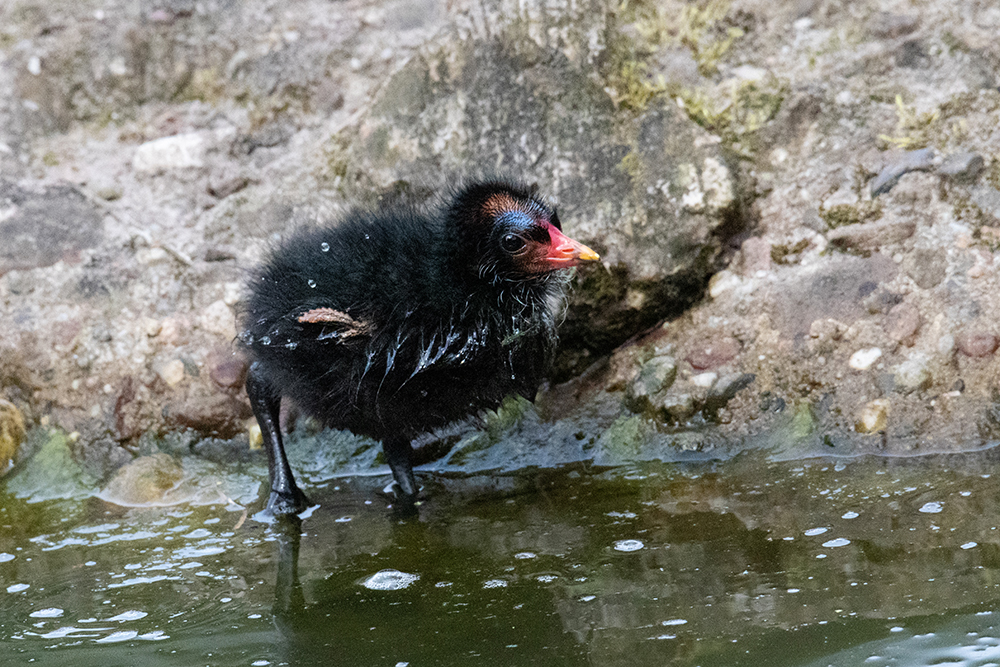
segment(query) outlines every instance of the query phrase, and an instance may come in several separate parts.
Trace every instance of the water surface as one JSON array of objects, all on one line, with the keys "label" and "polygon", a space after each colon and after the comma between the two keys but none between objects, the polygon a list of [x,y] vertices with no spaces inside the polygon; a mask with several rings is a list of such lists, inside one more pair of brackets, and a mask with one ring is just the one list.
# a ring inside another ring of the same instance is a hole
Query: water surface
[{"label": "water surface", "polygon": [[1000,664],[1000,490],[992,474],[994,452],[948,457],[768,462],[761,456],[742,456],[722,464],[655,464],[603,470],[574,467],[504,476],[423,477],[428,499],[416,519],[396,516],[379,477],[340,478],[307,489],[319,506],[296,531],[252,520],[258,506],[229,504],[127,509],[95,499],[32,502],[0,495],[0,661],[5,664],[112,665],[498,665],[976,665]]}]

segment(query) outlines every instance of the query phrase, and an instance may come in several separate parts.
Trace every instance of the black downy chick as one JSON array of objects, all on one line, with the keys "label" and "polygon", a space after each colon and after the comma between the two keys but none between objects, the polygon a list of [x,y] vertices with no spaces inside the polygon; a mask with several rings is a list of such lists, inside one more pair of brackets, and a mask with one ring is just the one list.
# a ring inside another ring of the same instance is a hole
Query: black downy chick
[{"label": "black downy chick", "polygon": [[412,472],[411,441],[415,436],[484,410],[497,408],[505,397],[515,393],[532,400],[552,357],[558,311],[566,282],[565,269],[600,258],[594,251],[562,234],[557,213],[520,184],[494,180],[465,185],[441,210],[427,214],[405,207],[369,212],[354,211],[336,225],[298,232],[272,253],[253,275],[240,338],[252,358],[246,388],[267,449],[271,486],[268,510],[277,515],[297,513],[308,505],[287,462],[279,428],[280,399],[287,396],[303,411],[328,426],[379,439],[402,498],[411,504],[419,491]]}]

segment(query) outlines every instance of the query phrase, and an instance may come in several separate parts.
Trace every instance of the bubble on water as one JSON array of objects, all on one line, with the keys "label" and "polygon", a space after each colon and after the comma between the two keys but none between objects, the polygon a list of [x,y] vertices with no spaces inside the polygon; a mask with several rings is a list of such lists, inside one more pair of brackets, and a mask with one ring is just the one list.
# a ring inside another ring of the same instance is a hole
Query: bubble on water
[{"label": "bubble on water", "polygon": [[323,242],[320,244],[320,248],[322,252],[328,252],[330,248],[330,246],[327,242]]},{"label": "bubble on water", "polygon": [[370,240],[370,236],[367,232],[366,234],[365,232],[364,237],[366,240]]},{"label": "bubble on water", "polygon": [[928,502],[923,505],[918,511],[922,513],[940,513],[943,509],[943,503],[939,502]]},{"label": "bubble on water", "polygon": [[536,554],[531,552],[521,552],[514,555],[514,558],[519,559],[532,559],[536,557]]},{"label": "bubble on water", "polygon": [[538,575],[536,578],[537,581],[541,583],[550,583],[558,578],[556,575]]},{"label": "bubble on water", "polygon": [[484,589],[503,588],[507,587],[508,583],[507,581],[500,579],[492,579],[484,582],[483,587]]},{"label": "bubble on water", "polygon": [[297,342],[289,340],[284,346],[286,349],[293,350],[297,348],[298,344]]},{"label": "bubble on water", "polygon": [[314,280],[310,279],[307,282],[307,283],[310,288],[314,288],[316,287],[316,283]]},{"label": "bubble on water", "polygon": [[828,531],[830,529],[827,527],[818,527],[816,528],[808,529],[803,533],[807,536],[814,536],[822,534]]},{"label": "bubble on water", "polygon": [[106,620],[106,622],[116,621],[119,622],[123,622],[137,620],[145,617],[149,614],[146,612],[135,610],[128,610]]},{"label": "bubble on water", "polygon": [[825,542],[822,546],[824,547],[833,548],[845,546],[851,543],[850,540],[843,538],[838,538]]},{"label": "bubble on water", "polygon": [[271,339],[269,336],[265,335],[260,338],[260,344],[265,346],[269,346],[271,343]]},{"label": "bubble on water", "polygon": [[627,540],[620,540],[614,543],[614,550],[625,552],[630,552],[642,549],[645,545],[640,540],[631,539]]},{"label": "bubble on water", "polygon": [[419,579],[419,575],[407,573],[392,569],[385,569],[373,575],[362,582],[363,587],[373,590],[380,590],[387,591],[404,589]]},{"label": "bubble on water", "polygon": [[28,615],[32,618],[56,618],[60,617],[64,614],[64,610],[60,608],[46,608],[31,613]]},{"label": "bubble on water", "polygon": [[137,631],[123,631],[115,632],[101,639],[94,640],[95,643],[115,643],[135,639],[151,641],[156,641],[170,638],[160,630],[140,635]]}]

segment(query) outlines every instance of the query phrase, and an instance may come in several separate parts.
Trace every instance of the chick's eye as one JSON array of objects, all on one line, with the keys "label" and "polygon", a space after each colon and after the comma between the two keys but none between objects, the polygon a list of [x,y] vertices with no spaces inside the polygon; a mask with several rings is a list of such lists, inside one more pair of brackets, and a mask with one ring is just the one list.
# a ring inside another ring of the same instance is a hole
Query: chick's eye
[{"label": "chick's eye", "polygon": [[503,250],[509,253],[516,253],[525,247],[525,241],[521,237],[515,234],[507,234],[501,238],[500,243]]}]

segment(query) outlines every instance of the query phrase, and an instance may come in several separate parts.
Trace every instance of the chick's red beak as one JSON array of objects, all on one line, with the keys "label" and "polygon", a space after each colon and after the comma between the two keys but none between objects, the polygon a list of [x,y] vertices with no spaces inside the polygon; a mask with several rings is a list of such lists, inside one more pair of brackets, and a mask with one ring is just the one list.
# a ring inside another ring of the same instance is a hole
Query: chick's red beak
[{"label": "chick's red beak", "polygon": [[586,261],[596,261],[601,258],[596,252],[579,242],[568,237],[553,225],[549,224],[548,229],[550,236],[550,242],[543,262],[553,269],[569,268]]}]

